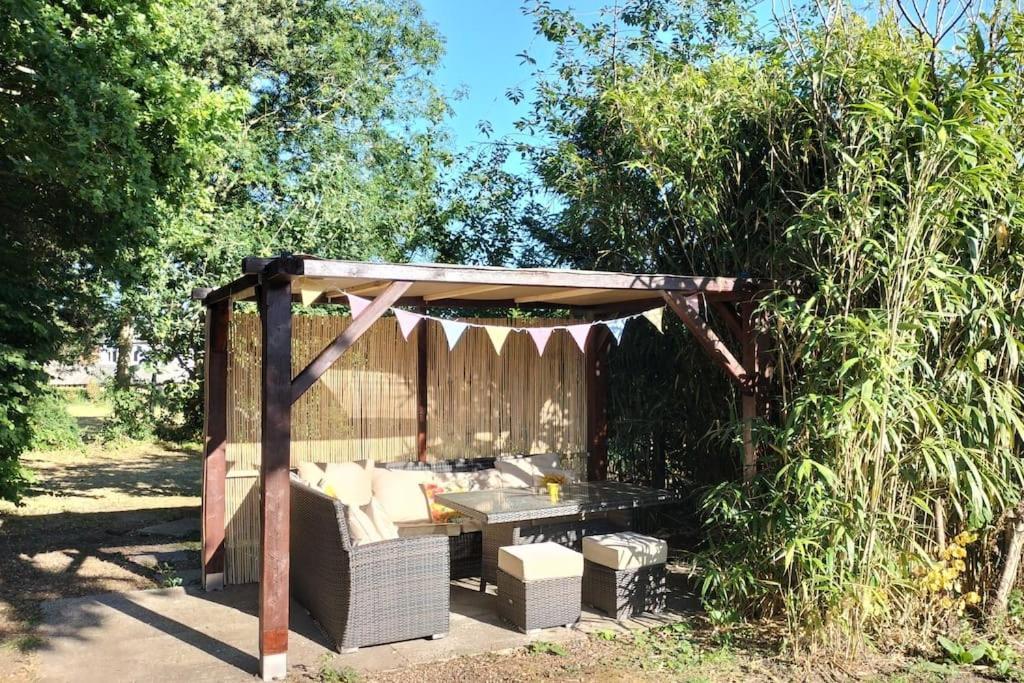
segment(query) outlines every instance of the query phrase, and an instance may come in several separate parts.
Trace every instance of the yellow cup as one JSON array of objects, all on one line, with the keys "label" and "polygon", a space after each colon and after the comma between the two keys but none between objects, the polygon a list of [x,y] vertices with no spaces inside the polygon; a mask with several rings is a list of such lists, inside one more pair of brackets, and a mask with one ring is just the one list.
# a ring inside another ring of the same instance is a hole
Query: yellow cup
[{"label": "yellow cup", "polygon": [[546,485],[549,496],[551,502],[556,503],[559,501],[561,485],[557,483],[551,482]]}]

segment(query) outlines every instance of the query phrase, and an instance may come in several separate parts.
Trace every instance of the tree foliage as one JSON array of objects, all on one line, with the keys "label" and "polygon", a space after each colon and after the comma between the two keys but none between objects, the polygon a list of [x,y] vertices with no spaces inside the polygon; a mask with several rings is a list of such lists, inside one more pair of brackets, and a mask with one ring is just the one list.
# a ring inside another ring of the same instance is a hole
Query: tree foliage
[{"label": "tree foliage", "polygon": [[223,157],[224,146],[237,132],[245,92],[232,88],[212,88],[210,82],[182,67],[195,57],[204,29],[193,22],[198,5],[190,0],[172,0],[166,3],[6,0],[0,6],[0,248],[0,433],[0,497],[17,499],[20,477],[16,457],[29,440],[28,406],[45,382],[42,364],[62,355],[74,356],[92,343],[104,323],[117,287],[135,287],[145,275],[139,264],[146,262],[159,243],[162,230],[202,187],[202,180]]},{"label": "tree foliage", "polygon": [[189,382],[167,388],[171,404],[183,418],[178,434],[196,435],[201,425],[202,307],[188,301],[193,286],[217,286],[238,277],[242,257],[290,252],[338,258],[400,260],[419,243],[438,217],[434,192],[439,169],[451,161],[441,125],[448,104],[429,80],[443,45],[414,2],[321,1],[260,4],[236,0],[210,5],[206,18],[212,33],[197,62],[197,69],[212,82],[247,89],[250,102],[242,117],[241,130],[225,160],[209,178],[204,202],[191,205],[162,235],[151,281],[132,293],[131,308],[142,335],[153,344],[156,360],[176,359],[193,372]]},{"label": "tree foliage", "polygon": [[[935,567],[940,535],[970,528],[993,532],[1020,498],[1024,406],[1019,388],[1022,284],[1021,219],[1016,209],[1021,189],[1021,14],[998,4],[988,12],[909,22],[912,11],[886,4],[871,22],[839,3],[799,8],[760,31],[738,4],[676,4],[639,0],[622,4],[590,24],[540,2],[534,10],[538,31],[557,45],[554,64],[541,72],[526,125],[552,140],[532,152],[535,171],[563,205],[549,228],[535,234],[558,262],[581,266],[768,277],[779,287],[762,305],[776,343],[775,421],[758,426],[764,448],[761,471],[753,485],[720,484],[703,497],[705,598],[731,613],[786,615],[795,635],[850,643],[874,629],[943,617],[912,576],[915,567]],[[679,475],[702,478],[711,452],[727,456],[731,432],[717,421],[736,413],[731,392],[678,331],[670,340],[625,345],[613,355],[611,380],[616,426],[613,444],[620,454],[650,453],[663,441]],[[645,413],[628,396],[666,397]],[[983,588],[987,569],[968,577]]]}]

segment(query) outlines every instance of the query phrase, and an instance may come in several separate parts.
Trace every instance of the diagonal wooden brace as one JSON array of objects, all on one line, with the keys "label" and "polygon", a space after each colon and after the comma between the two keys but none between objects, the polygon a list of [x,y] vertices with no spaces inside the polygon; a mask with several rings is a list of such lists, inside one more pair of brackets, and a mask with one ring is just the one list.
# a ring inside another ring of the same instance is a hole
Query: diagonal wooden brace
[{"label": "diagonal wooden brace", "polygon": [[748,384],[746,370],[700,314],[698,303],[694,297],[677,292],[663,291],[662,294],[669,306],[678,316],[712,360],[722,368],[730,379],[742,388],[746,388]]},{"label": "diagonal wooden brace", "polygon": [[409,289],[412,283],[408,281],[396,281],[391,284],[362,311],[336,339],[329,344],[291,381],[291,403],[294,404],[344,353],[351,346]]}]

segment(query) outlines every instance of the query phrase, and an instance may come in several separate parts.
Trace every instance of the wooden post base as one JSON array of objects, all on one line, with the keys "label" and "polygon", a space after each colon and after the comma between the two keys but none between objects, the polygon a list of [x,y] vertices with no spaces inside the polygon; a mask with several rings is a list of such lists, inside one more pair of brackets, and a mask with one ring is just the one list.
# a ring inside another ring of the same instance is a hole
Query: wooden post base
[{"label": "wooden post base", "polygon": [[287,677],[287,653],[279,653],[277,654],[265,655],[260,658],[260,674],[263,681],[281,680]]},{"label": "wooden post base", "polygon": [[223,590],[225,585],[224,574],[223,572],[212,572],[203,575],[203,584],[204,590],[208,592],[215,591],[219,591]]}]

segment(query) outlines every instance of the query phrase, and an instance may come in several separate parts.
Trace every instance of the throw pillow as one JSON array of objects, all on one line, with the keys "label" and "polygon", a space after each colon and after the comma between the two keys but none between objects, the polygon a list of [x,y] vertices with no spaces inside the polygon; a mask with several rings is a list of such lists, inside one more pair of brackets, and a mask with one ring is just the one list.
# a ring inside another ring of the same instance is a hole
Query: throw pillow
[{"label": "throw pillow", "polygon": [[458,512],[439,503],[434,500],[436,494],[451,492],[461,491],[462,489],[453,484],[442,486],[436,483],[424,483],[421,486],[428,502],[431,520],[435,523],[446,523],[459,516]]},{"label": "throw pillow", "polygon": [[370,504],[363,509],[375,527],[379,535],[382,540],[390,540],[399,538],[398,528],[390,518],[379,501],[375,499],[371,499]]},{"label": "throw pillow", "polygon": [[369,517],[358,507],[351,506],[347,506],[346,513],[346,517],[349,533],[353,546],[376,542],[382,539],[376,527]]},{"label": "throw pillow", "polygon": [[373,498],[377,499],[393,523],[429,521],[430,513],[426,498],[420,485],[424,483],[433,482],[433,476],[430,471],[396,470],[389,470],[382,468],[375,468],[372,480]]},{"label": "throw pillow", "polygon": [[358,508],[369,504],[372,494],[371,475],[361,466],[352,462],[346,463],[331,463],[327,465],[322,485],[324,492],[336,498],[348,506]]}]

